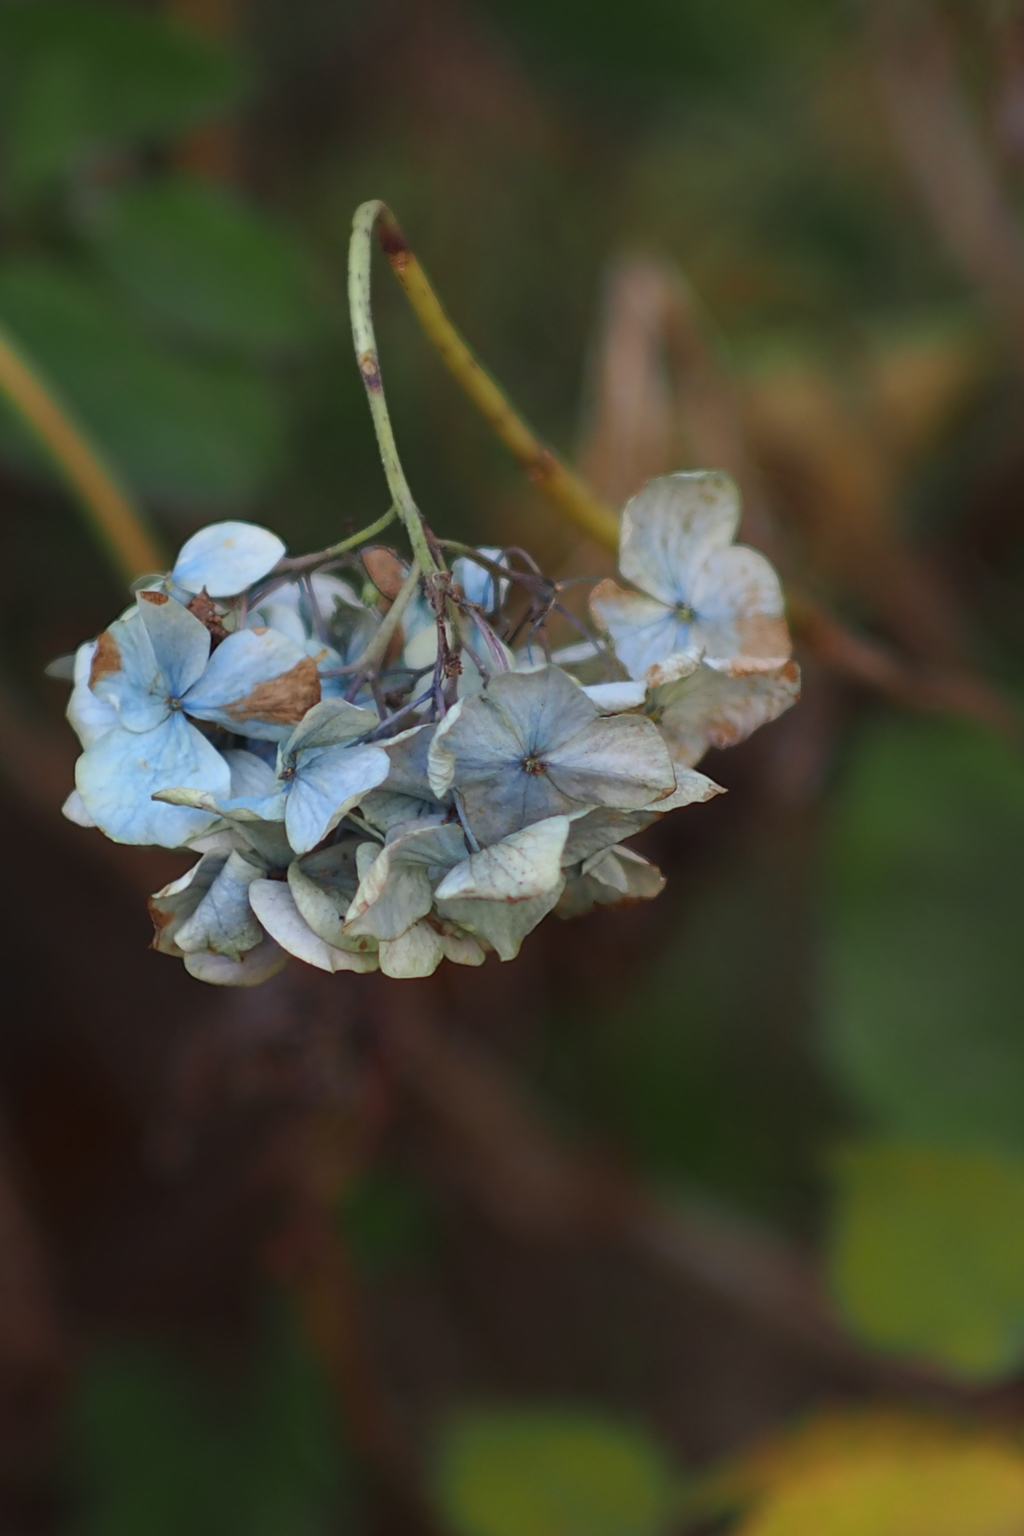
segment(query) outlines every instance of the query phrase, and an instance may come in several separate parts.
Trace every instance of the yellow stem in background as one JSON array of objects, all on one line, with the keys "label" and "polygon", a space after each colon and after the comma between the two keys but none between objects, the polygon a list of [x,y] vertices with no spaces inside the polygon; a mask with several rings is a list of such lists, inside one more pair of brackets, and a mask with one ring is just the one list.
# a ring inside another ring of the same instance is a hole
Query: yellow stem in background
[{"label": "yellow stem in background", "polygon": [[563,516],[591,538],[613,552],[618,549],[619,521],[617,513],[599,499],[581,479],[546,448],[470,351],[444,310],[389,208],[378,204],[376,227],[377,237],[426,334],[450,372],[541,491]]},{"label": "yellow stem in background", "polygon": [[0,326],[0,389],[48,452],[81,503],[97,533],[119,569],[128,580],[166,568],[166,561],[138,512],[86,434],[24,356],[7,332]]}]

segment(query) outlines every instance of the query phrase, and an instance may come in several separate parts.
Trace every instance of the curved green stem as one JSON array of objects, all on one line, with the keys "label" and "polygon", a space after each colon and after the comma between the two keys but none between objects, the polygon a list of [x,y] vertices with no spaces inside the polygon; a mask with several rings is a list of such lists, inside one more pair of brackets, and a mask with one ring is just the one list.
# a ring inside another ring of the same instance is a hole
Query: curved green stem
[{"label": "curved green stem", "polygon": [[388,210],[378,199],[361,204],[354,217],[349,253],[348,292],[353,339],[359,368],[367,394],[384,470],[395,508],[406,529],[415,558],[425,576],[435,575],[443,569],[428,538],[423,519],[413,497],[402,467],[384,394],[371,307],[371,267],[373,230],[378,218]]},{"label": "curved green stem", "polygon": [[307,556],[283,558],[269,575],[273,576],[283,572],[300,574],[314,570],[328,562],[354,549],[387,529],[394,521],[398,513],[393,505],[386,513],[366,527],[325,549]]},{"label": "curved green stem", "polygon": [[596,495],[587,484],[546,447],[472,353],[448,317],[391,211],[380,201],[362,207],[356,219],[372,208],[366,234],[376,226],[377,236],[393,270],[433,347],[462,389],[543,494],[565,519],[612,552],[618,549],[619,515]]}]

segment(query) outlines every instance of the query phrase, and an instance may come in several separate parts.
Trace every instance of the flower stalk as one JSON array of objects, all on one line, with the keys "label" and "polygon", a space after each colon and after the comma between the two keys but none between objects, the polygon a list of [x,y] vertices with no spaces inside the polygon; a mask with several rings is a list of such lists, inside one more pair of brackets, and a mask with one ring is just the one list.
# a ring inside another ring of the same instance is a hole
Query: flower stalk
[{"label": "flower stalk", "polygon": [[[426,335],[456,381],[544,495],[566,519],[599,544],[612,551],[618,549],[618,515],[544,445],[472,353],[448,317],[390,209],[380,200],[362,205],[354,218],[360,244],[361,275],[368,304],[369,236],[373,230]],[[356,333],[356,304],[353,294],[353,277],[350,265],[350,297],[357,354],[377,420],[370,380],[375,378],[379,390],[379,371],[370,325],[368,346]]]},{"label": "flower stalk", "polygon": [[426,577],[434,576],[444,569],[429,539],[422,515],[414,499],[402,466],[384,393],[371,306],[371,266],[373,229],[386,206],[378,200],[362,203],[355,213],[349,251],[348,292],[353,341],[358,365],[366,391],[385,475],[395,508],[405,527],[416,560]]}]

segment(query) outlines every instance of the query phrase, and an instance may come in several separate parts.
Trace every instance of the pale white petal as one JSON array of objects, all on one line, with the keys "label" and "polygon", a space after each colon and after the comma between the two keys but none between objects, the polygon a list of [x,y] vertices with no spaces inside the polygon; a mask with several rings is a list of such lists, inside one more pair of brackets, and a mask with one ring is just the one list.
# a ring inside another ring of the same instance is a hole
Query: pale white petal
[{"label": "pale white petal", "polygon": [[316,935],[299,912],[289,885],[282,881],[258,880],[253,882],[249,894],[254,912],[273,939],[291,955],[316,968],[332,973],[343,970],[366,972],[376,968],[376,957],[371,954],[360,954],[333,947]]},{"label": "pale white petal", "polygon": [[692,632],[692,642],[704,648],[708,662],[750,656],[778,665],[790,656],[791,643],[784,616],[784,599],[778,575],[768,560],[757,551],[739,545],[712,556],[698,574],[694,587],[693,607],[697,616]]},{"label": "pale white petal", "polygon": [[[456,743],[460,742],[459,725],[462,712],[468,701],[458,701],[436,728],[429,742],[427,760],[427,772],[429,788],[437,800],[441,802],[448,793],[454,779]],[[498,748],[499,754],[504,748],[504,733],[502,732]],[[448,739],[452,731],[456,732],[451,746]]]},{"label": "pale white petal", "polygon": [[275,535],[262,527],[239,521],[226,521],[206,527],[187,540],[179,553],[171,578],[188,592],[197,593],[205,589],[211,598],[237,596],[266,575],[285,554],[285,544]]},{"label": "pale white petal", "polygon": [[641,679],[650,667],[662,661],[671,654],[688,646],[692,627],[691,620],[653,597],[627,591],[609,578],[595,586],[590,598],[590,609],[596,624],[610,636],[617,657],[633,679]]},{"label": "pale white petal", "polygon": [[621,573],[643,591],[672,607],[692,603],[693,584],[698,571],[712,555],[733,543],[740,519],[740,496],[735,482],[724,471],[697,471],[672,474],[653,479],[623,510],[619,560]]},{"label": "pale white petal", "polygon": [[673,791],[676,783],[672,762],[657,730],[646,718],[633,715],[619,715],[598,720],[547,756],[547,777],[560,792],[576,802],[630,809],[640,808]]},{"label": "pale white petal", "polygon": [[563,868],[577,865],[595,854],[603,851],[640,832],[656,820],[656,808],[633,811],[624,811],[606,808],[596,809],[572,822],[562,858]]},{"label": "pale white petal", "polygon": [[646,808],[659,815],[696,803],[704,803],[720,794],[726,793],[725,789],[707,776],[690,768],[676,766],[676,789],[672,794],[653,802]]},{"label": "pale white petal", "polygon": [[407,642],[402,653],[402,661],[403,665],[417,672],[433,667],[437,656],[437,631],[435,622],[416,629]]},{"label": "pale white petal", "polygon": [[564,880],[560,880],[547,894],[522,902],[509,902],[460,899],[438,903],[440,917],[456,922],[492,946],[503,961],[515,959],[524,939],[555,906],[562,892]]},{"label": "pale white petal", "polygon": [[265,873],[237,851],[233,851],[193,913],[181,926],[174,937],[177,947],[184,952],[207,950],[236,960],[262,940],[262,929],[250,907],[248,891],[253,881]]},{"label": "pale white petal", "polygon": [[703,664],[692,676],[652,694],[653,713],[677,768],[691,766],[699,761],[709,747],[725,748],[741,741],[759,727],[777,718],[799,698],[800,680],[799,667],[791,661],[769,672],[754,672],[735,677]]},{"label": "pale white petal", "polygon": [[287,756],[294,757],[300,752],[346,743],[373,730],[380,724],[376,711],[361,708],[342,699],[331,698],[320,703],[310,709],[285,743],[284,751]]},{"label": "pale white petal", "polygon": [[629,849],[615,847],[601,852],[584,864],[580,873],[569,880],[556,909],[556,915],[564,919],[584,915],[596,905],[613,905],[655,898],[665,886],[665,878],[656,867]]},{"label": "pale white petal", "polygon": [[648,689],[655,689],[689,676],[693,674],[703,659],[703,650],[698,647],[689,647],[682,651],[671,654],[662,661],[648,668],[643,677]]},{"label": "pale white petal", "polygon": [[647,688],[645,682],[632,680],[605,683],[583,687],[583,691],[603,716],[632,710],[642,706],[646,697]]},{"label": "pale white petal", "polygon": [[287,963],[288,956],[272,939],[267,938],[235,961],[226,956],[203,951],[187,954],[184,958],[185,969],[196,979],[214,985],[247,987],[261,984],[279,972]]},{"label": "pale white petal", "polygon": [[[372,938],[346,934],[343,921],[358,887],[353,844],[320,850],[303,860],[293,862],[288,868],[288,884],[298,910],[317,936],[333,947],[347,949],[360,953],[371,952],[375,946]],[[339,850],[343,850],[342,857],[333,857]]]},{"label": "pale white petal", "polygon": [[519,902],[544,895],[561,880],[561,858],[569,829],[569,821],[564,817],[554,817],[528,827],[470,857],[454,867],[436,888],[437,901],[460,898],[473,898],[492,901]]},{"label": "pale white petal", "polygon": [[206,855],[183,875],[166,886],[149,898],[149,909],[154,927],[153,948],[162,953],[180,957],[181,953],[175,941],[176,933],[196,910],[226,863],[226,856]]},{"label": "pale white petal", "polygon": [[453,928],[453,931],[441,931],[441,941],[445,958],[456,964],[474,967],[483,964],[486,958],[486,952],[476,938],[466,932]]},{"label": "pale white petal", "polygon": [[408,979],[425,977],[434,973],[444,956],[444,943],[441,936],[428,923],[418,922],[395,940],[381,943],[379,952],[380,968],[385,975],[398,979]]},{"label": "pale white petal", "polygon": [[428,870],[432,867],[452,865],[464,856],[465,844],[460,828],[450,825],[429,827],[411,832],[386,846],[365,870],[358,890],[346,915],[346,931],[353,935],[366,934],[383,941],[395,940],[430,911],[434,895]]}]

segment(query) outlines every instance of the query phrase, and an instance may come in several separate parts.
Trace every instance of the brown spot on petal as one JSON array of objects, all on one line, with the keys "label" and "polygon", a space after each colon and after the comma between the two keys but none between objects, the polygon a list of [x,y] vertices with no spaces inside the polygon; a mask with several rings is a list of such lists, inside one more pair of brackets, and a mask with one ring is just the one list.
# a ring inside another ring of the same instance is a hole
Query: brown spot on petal
[{"label": "brown spot on petal", "polygon": [[162,592],[150,590],[143,590],[138,593],[139,600],[143,600],[155,606],[161,606],[165,604],[170,600],[168,594]]},{"label": "brown spot on petal", "polygon": [[116,641],[109,631],[103,631],[98,638],[90,669],[89,686],[93,687],[104,676],[121,670],[121,662],[120,653]]},{"label": "brown spot on petal", "polygon": [[320,681],[315,662],[307,656],[290,670],[259,684],[244,698],[226,706],[226,713],[240,722],[256,719],[266,723],[288,725],[298,724],[310,708],[319,702],[321,696]]},{"label": "brown spot on petal", "polygon": [[178,957],[182,954],[174,943],[173,938],[165,937],[165,930],[172,924],[175,914],[171,911],[164,911],[157,904],[156,898],[150,897],[148,901],[149,914],[153,924],[154,932],[150,947],[157,952]]},{"label": "brown spot on petal", "polygon": [[404,583],[407,572],[405,565],[393,551],[381,546],[372,546],[362,551],[363,564],[369,578],[381,595],[389,601],[393,601]]},{"label": "brown spot on petal", "polygon": [[227,637],[227,632],[223,625],[218,609],[204,587],[202,591],[194,596],[187,605],[188,610],[204,624],[211,636],[211,651]]},{"label": "brown spot on petal", "polygon": [[740,644],[740,655],[760,658],[775,658],[781,661],[791,655],[792,645],[785,618],[763,614],[753,614],[739,619],[736,626]]}]

